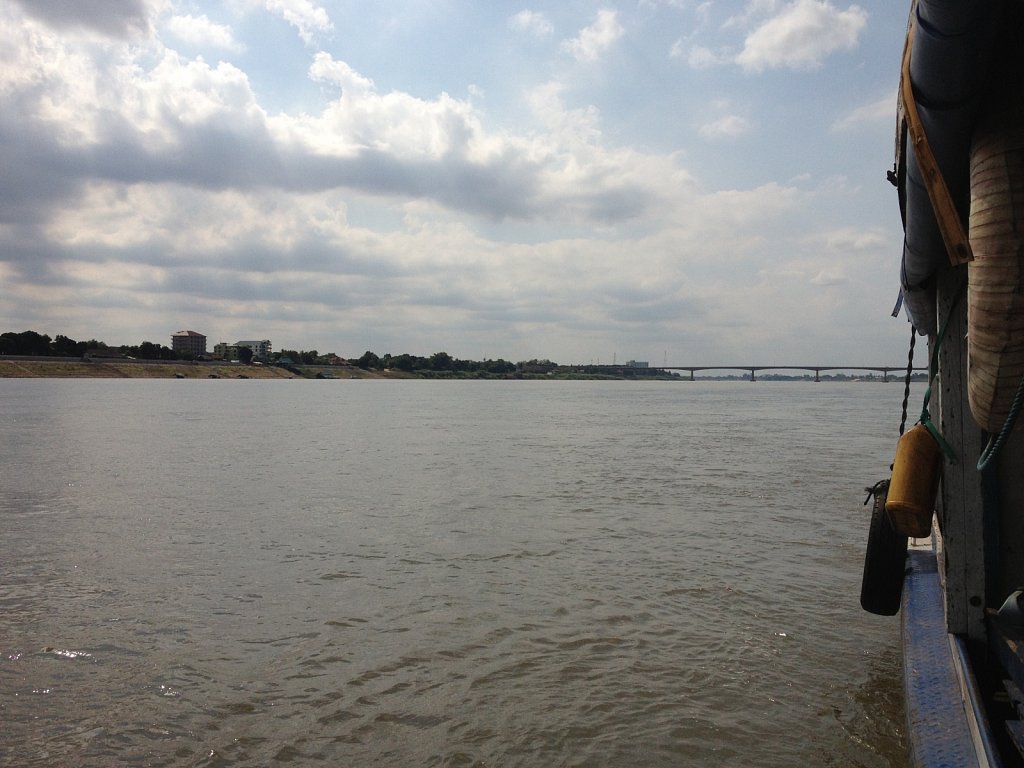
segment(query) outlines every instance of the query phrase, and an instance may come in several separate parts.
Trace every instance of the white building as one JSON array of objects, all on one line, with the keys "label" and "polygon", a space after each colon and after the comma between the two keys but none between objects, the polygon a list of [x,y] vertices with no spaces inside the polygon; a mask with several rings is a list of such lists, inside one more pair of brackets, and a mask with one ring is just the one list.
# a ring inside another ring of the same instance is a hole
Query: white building
[{"label": "white building", "polygon": [[271,341],[267,339],[261,340],[241,340],[235,343],[235,347],[247,347],[252,350],[253,355],[253,359],[262,360],[268,360],[272,352],[272,346]]}]

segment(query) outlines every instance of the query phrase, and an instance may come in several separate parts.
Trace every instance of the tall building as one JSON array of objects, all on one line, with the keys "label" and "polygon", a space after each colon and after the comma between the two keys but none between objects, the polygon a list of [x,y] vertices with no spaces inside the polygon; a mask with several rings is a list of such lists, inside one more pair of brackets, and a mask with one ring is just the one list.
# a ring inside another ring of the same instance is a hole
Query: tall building
[{"label": "tall building", "polygon": [[171,349],[175,352],[180,352],[189,353],[197,357],[206,355],[206,336],[191,330],[181,330],[171,335]]}]

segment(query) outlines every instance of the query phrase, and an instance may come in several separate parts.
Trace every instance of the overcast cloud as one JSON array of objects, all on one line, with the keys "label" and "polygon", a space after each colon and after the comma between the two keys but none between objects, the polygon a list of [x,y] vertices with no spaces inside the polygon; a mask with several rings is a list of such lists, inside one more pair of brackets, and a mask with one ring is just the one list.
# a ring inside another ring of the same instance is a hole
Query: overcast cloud
[{"label": "overcast cloud", "polygon": [[0,0],[0,330],[25,330],[133,344],[193,328],[214,342],[269,337],[276,348],[314,348],[344,355],[448,352],[459,357],[550,358],[564,363],[633,358],[683,363],[893,363],[905,358],[906,322],[891,320],[901,239],[896,198],[884,175],[891,162],[894,96],[906,11],[887,3],[839,4],[830,2],[608,3],[600,8],[559,5],[496,9],[489,4],[354,3],[302,0],[82,0],[78,3]]}]

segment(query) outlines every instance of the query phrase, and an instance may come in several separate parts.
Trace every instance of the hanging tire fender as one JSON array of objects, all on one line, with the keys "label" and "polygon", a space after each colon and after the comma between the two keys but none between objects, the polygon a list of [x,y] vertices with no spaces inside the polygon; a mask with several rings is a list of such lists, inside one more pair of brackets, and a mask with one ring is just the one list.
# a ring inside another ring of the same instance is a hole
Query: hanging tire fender
[{"label": "hanging tire fender", "polygon": [[877,615],[893,616],[899,612],[906,567],[908,537],[895,529],[885,507],[888,490],[888,481],[886,480],[869,489],[874,496],[874,500],[865,555],[860,601],[862,609]]}]

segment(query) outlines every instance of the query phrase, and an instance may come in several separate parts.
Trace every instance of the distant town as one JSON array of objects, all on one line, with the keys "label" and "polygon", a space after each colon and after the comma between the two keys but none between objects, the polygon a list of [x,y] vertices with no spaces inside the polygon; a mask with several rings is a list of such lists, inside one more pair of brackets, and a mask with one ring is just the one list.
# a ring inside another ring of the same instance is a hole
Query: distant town
[{"label": "distant town", "polygon": [[56,337],[29,331],[0,333],[0,356],[69,357],[101,360],[110,358],[144,360],[181,361],[222,361],[238,363],[289,366],[348,366],[371,370],[393,369],[408,372],[462,372],[504,375],[520,372],[545,374],[559,367],[556,363],[546,360],[533,360],[514,363],[502,359],[478,361],[456,359],[444,351],[425,357],[408,354],[395,355],[389,354],[380,355],[367,351],[357,359],[344,358],[332,352],[323,354],[317,350],[274,350],[270,339],[241,340],[231,343],[218,341],[209,352],[207,336],[192,330],[182,330],[170,334],[170,347],[145,340],[137,345],[111,346],[99,340],[77,341],[59,333]]},{"label": "distant town", "polygon": [[[405,353],[379,355],[367,349],[359,358],[345,358],[333,353],[321,353],[317,350],[274,349],[270,339],[252,339],[217,343],[209,351],[207,336],[193,330],[181,330],[169,334],[170,346],[148,341],[135,345],[112,346],[98,340],[77,341],[60,333],[53,337],[30,330],[0,333],[0,358],[58,358],[88,361],[155,361],[189,363],[218,362],[250,366],[279,366],[297,375],[333,378],[332,369],[360,369],[368,373],[394,374],[424,378],[523,378],[527,377],[596,378],[693,379],[693,371],[667,370],[636,359],[613,365],[587,364],[561,365],[548,359],[535,359],[513,362],[502,359],[468,360],[458,359],[443,351],[426,357]],[[893,374],[878,375],[866,369],[865,375],[810,372],[801,374],[760,371],[756,380],[800,381],[805,380],[893,380]],[[749,374],[740,373],[718,374],[703,372],[698,378],[710,380],[752,380],[753,371]],[[914,373],[914,380],[926,379],[923,373]]]}]

